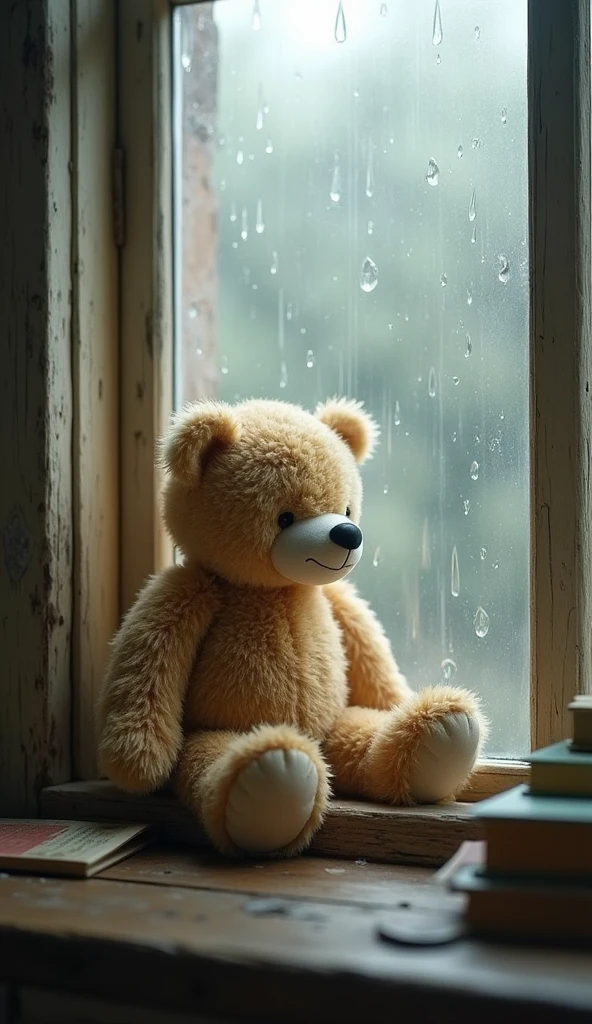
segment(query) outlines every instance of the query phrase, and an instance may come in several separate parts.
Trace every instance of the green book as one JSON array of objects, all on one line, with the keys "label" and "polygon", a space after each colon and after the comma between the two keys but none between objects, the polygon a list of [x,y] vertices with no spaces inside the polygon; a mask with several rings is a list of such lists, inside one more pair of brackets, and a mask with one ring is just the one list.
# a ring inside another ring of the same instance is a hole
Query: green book
[{"label": "green book", "polygon": [[582,752],[572,749],[571,741],[565,740],[535,752],[527,759],[531,765],[531,779],[530,788],[532,793],[539,794],[592,797],[592,752]]}]

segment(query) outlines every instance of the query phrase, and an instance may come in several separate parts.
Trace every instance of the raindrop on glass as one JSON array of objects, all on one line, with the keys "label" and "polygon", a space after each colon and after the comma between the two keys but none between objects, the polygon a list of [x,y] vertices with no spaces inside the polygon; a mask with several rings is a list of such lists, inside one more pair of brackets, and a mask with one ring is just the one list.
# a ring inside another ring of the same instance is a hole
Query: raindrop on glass
[{"label": "raindrop on glass", "polygon": [[473,298],[472,294],[470,290],[467,290],[467,305],[472,305],[473,299]]},{"label": "raindrop on glass", "polygon": [[480,552],[480,557],[483,562],[486,559],[487,555],[487,550],[485,547],[481,547]]},{"label": "raindrop on glass", "polygon": [[236,156],[236,160],[237,164],[242,165],[244,160],[244,156],[243,151],[239,149],[237,152]]},{"label": "raindrop on glass", "polygon": [[438,185],[439,181],[439,168],[434,158],[430,158],[427,168],[426,175],[426,180],[428,184],[434,187]]},{"label": "raindrop on glass", "polygon": [[439,53],[438,52],[436,59],[436,64],[439,65],[441,64],[441,57]]},{"label": "raindrop on glass", "polygon": [[372,235],[373,234],[374,224],[372,220],[369,220],[368,223],[367,227],[367,231],[368,235]]},{"label": "raindrop on glass", "polygon": [[501,122],[504,126],[507,122],[507,108],[502,108],[501,115]]},{"label": "raindrop on glass", "polygon": [[466,337],[465,358],[469,358],[472,352],[472,341],[469,333],[467,331]]},{"label": "raindrop on glass", "polygon": [[470,510],[470,500],[468,499],[464,499],[463,502],[463,507],[464,515],[466,516],[469,514]]},{"label": "raindrop on glass", "polygon": [[381,564],[382,560],[382,555],[380,547],[377,547],[375,550],[373,560],[373,566],[376,568]]},{"label": "raindrop on glass", "polygon": [[387,483],[385,483],[383,487],[383,494],[387,495],[388,493],[389,488]]},{"label": "raindrop on glass", "polygon": [[223,356],[222,358],[221,367],[221,372],[223,375],[227,375],[229,371],[228,364],[227,356]]},{"label": "raindrop on glass", "polygon": [[442,43],[443,39],[443,33],[442,20],[439,0],[436,0],[433,19],[432,38],[432,44],[436,47]]},{"label": "raindrop on glass", "polygon": [[252,16],[252,31],[259,31],[261,27],[261,16],[259,0],[254,0],[254,4]]},{"label": "raindrop on glass", "polygon": [[333,203],[339,203],[341,196],[341,174],[338,151],[335,154],[335,161],[330,190],[330,198]]},{"label": "raindrop on glass", "polygon": [[346,41],[347,35],[345,16],[342,0],[339,1],[334,29],[334,38],[337,43],[342,43]]},{"label": "raindrop on glass", "polygon": [[263,84],[259,83],[258,90],[257,110],[256,119],[256,129],[260,131],[263,127],[264,118],[263,107],[263,98],[262,85]]},{"label": "raindrop on glass", "polygon": [[370,145],[368,153],[368,160],[366,174],[366,185],[365,190],[367,198],[373,198],[375,186],[374,181],[373,158],[373,151]]},{"label": "raindrop on glass", "polygon": [[394,422],[395,426],[399,426],[401,422],[401,418],[400,405],[398,399],[395,404],[394,415]]},{"label": "raindrop on glass", "polygon": [[457,155],[458,159],[462,158],[464,153],[464,149],[462,145],[459,145],[457,151]]},{"label": "raindrop on glass", "polygon": [[473,480],[477,480],[479,475],[479,465],[477,461],[472,461],[470,468],[470,475]]},{"label": "raindrop on glass", "polygon": [[277,274],[278,268],[278,255],[277,251],[272,251],[272,260],[270,268],[270,273],[273,275]]},{"label": "raindrop on glass", "polygon": [[370,257],[366,257],[362,265],[360,273],[360,286],[363,291],[368,293],[373,291],[376,287],[378,282],[378,267]]},{"label": "raindrop on glass", "polygon": [[315,363],[315,358],[313,350],[309,349],[306,355],[306,366],[310,369],[314,367]]},{"label": "raindrop on glass", "polygon": [[288,382],[288,375],[286,361],[282,361],[280,367],[280,380],[279,385],[281,389],[285,388]]},{"label": "raindrop on glass", "polygon": [[477,226],[475,221],[473,225],[471,237],[471,244],[476,244],[477,240]]},{"label": "raindrop on glass", "polygon": [[288,303],[287,305],[286,312],[286,320],[291,322],[293,314],[292,303]]},{"label": "raindrop on glass", "polygon": [[192,302],[189,307],[188,315],[190,319],[196,319],[198,315],[199,309],[197,302]]},{"label": "raindrop on glass", "polygon": [[476,217],[476,191],[473,187],[471,195],[468,211],[469,221],[473,222]]},{"label": "raindrop on glass", "polygon": [[265,151],[267,154],[271,154],[273,151],[273,143],[270,137],[268,137],[266,142]]},{"label": "raindrop on glass", "polygon": [[510,274],[510,267],[508,259],[503,253],[498,256],[499,265],[499,269],[498,276],[500,282],[504,284],[508,282]]},{"label": "raindrop on glass", "polygon": [[382,3],[380,7],[380,14],[382,17],[386,17],[388,12],[386,3]]},{"label": "raindrop on glass", "polygon": [[435,368],[431,367],[429,372],[428,385],[428,394],[430,398],[434,398],[436,396],[437,386],[437,380]]},{"label": "raindrop on glass", "polygon": [[185,72],[190,73],[192,69],[192,60],[193,42],[191,26],[188,19],[184,16],[182,24],[181,64]]},{"label": "raindrop on glass", "polygon": [[477,41],[480,37],[481,31],[479,26],[475,26],[474,31],[474,37]]},{"label": "raindrop on glass", "polygon": [[490,622],[488,615],[481,605],[479,606],[475,614],[473,622],[476,635],[480,638],[483,638],[488,634]]},{"label": "raindrop on glass", "polygon": [[440,280],[441,285],[442,287],[446,287],[448,283],[448,279],[446,274],[442,274]]},{"label": "raindrop on glass", "polygon": [[262,234],[265,230],[265,226],[263,218],[262,204],[262,200],[258,198],[257,202],[256,219],[256,223],[255,227],[258,234]]},{"label": "raindrop on glass", "polygon": [[448,682],[456,675],[457,669],[456,663],[451,659],[444,659],[441,664],[441,676],[443,682]]},{"label": "raindrop on glass", "polygon": [[453,375],[452,380],[454,386],[458,386],[460,383],[460,379],[458,376],[454,376]]},{"label": "raindrop on glass", "polygon": [[248,216],[246,208],[243,208],[241,218],[241,237],[243,241],[246,241],[248,237]]},{"label": "raindrop on glass", "polygon": [[451,593],[453,597],[458,597],[460,592],[460,577],[458,555],[456,544],[452,549],[451,566]]}]

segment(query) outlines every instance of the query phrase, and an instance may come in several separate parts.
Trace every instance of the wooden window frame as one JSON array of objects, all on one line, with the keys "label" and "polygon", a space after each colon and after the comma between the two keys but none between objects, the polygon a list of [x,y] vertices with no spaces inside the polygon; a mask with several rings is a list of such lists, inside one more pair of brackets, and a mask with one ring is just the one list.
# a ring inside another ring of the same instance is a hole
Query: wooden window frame
[{"label": "wooden window frame", "polygon": [[[23,0],[19,10],[0,13],[0,68],[13,89],[11,115],[26,143],[11,161],[0,162],[0,195],[11,196],[4,209],[7,228],[1,248],[0,304],[8,310],[8,344],[0,349],[4,424],[16,437],[15,449],[4,453],[9,486],[0,493],[3,551],[11,582],[0,594],[7,683],[4,698],[8,712],[0,717],[0,746],[8,769],[0,774],[0,806],[5,814],[32,811],[43,786],[96,777],[93,707],[113,630],[145,578],[172,557],[159,524],[154,444],[171,411],[173,390],[172,174],[169,129],[171,94],[171,13],[174,0]],[[530,325],[531,439],[532,747],[536,748],[569,734],[566,704],[574,692],[592,692],[592,560],[590,462],[592,422],[589,387],[592,367],[590,276],[590,0],[529,0],[528,60],[531,311]],[[514,760],[481,763],[466,799],[478,799],[525,778],[527,766]],[[78,782],[70,801],[81,814],[84,786]],[[97,808],[97,783],[87,787],[88,805]],[[63,149],[69,152],[70,183],[63,176]],[[57,798],[56,789],[43,797],[44,814]],[[456,812],[442,810],[440,818],[450,821]],[[58,55],[61,77],[51,75]],[[19,244],[25,225],[28,245]]]}]

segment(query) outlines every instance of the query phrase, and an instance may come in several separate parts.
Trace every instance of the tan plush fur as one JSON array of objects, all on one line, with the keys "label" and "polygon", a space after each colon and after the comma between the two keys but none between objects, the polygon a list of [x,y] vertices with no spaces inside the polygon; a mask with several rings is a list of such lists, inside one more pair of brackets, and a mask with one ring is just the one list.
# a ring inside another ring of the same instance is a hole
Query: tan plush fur
[{"label": "tan plush fur", "polygon": [[298,520],[350,510],[352,523],[360,522],[362,488],[358,466],[376,445],[377,429],[358,403],[333,400],[311,414],[285,403],[252,400],[233,407],[205,401],[177,415],[159,455],[168,472],[163,504],[165,523],[186,561],[151,578],[125,618],[116,637],[98,708],[100,766],[123,789],[148,793],[171,780],[182,799],[196,813],[220,850],[231,855],[241,854],[227,833],[225,815],[228,795],[241,770],[261,754],[273,750],[300,750],[313,762],[320,780],[307,826],[279,853],[290,854],[305,848],[324,817],[331,775],[335,791],[401,803],[413,802],[410,782],[419,752],[432,727],[454,712],[466,715],[486,731],[474,697],[466,691],[440,686],[414,695],[399,670],[380,624],[348,581],[319,586],[292,583],[275,569],[269,552],[279,531],[278,516],[289,509]]}]

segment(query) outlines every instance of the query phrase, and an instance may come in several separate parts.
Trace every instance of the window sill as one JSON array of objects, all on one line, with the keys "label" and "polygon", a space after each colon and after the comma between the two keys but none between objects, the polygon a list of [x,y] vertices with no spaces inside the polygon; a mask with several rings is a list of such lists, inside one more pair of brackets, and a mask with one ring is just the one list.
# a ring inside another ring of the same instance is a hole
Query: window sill
[{"label": "window sill", "polygon": [[[320,855],[353,859],[362,858],[381,862],[434,866],[442,863],[453,854],[463,840],[481,838],[480,825],[473,817],[468,803],[405,808],[397,808],[351,800],[334,800],[331,805],[324,824],[314,839],[310,852]],[[158,825],[165,841],[188,842],[199,847],[207,847],[209,842],[201,827],[177,801],[167,794],[137,796],[124,793],[106,781],[68,783],[44,789],[40,801],[40,812],[43,817],[71,819],[147,821]]]}]

